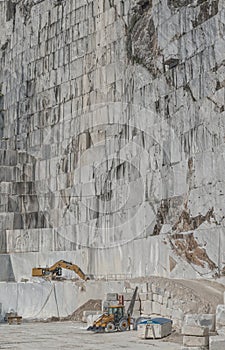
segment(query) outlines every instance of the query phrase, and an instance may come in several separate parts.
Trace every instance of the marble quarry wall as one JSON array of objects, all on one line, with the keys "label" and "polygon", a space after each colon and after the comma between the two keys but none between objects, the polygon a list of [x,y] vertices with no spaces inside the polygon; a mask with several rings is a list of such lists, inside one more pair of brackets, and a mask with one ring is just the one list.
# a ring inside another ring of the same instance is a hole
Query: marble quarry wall
[{"label": "marble quarry wall", "polygon": [[115,281],[107,282],[100,282],[90,281],[86,284],[77,282],[65,281],[63,283],[40,281],[36,282],[22,282],[14,283],[0,282],[0,292],[2,307],[0,314],[0,323],[8,311],[13,310],[27,320],[45,320],[54,317],[59,318],[63,318],[73,314],[74,311],[91,299],[104,299],[105,294],[116,290],[120,293],[124,291],[124,283]]},{"label": "marble quarry wall", "polygon": [[225,166],[225,96],[225,2],[220,0],[10,0],[0,2],[0,260],[5,262],[6,270],[0,273],[0,280],[17,280],[31,276],[31,267],[50,265],[60,259],[69,259],[93,275],[129,274],[134,277],[151,275],[191,278],[225,275],[225,237],[224,233],[225,213],[224,172]]}]

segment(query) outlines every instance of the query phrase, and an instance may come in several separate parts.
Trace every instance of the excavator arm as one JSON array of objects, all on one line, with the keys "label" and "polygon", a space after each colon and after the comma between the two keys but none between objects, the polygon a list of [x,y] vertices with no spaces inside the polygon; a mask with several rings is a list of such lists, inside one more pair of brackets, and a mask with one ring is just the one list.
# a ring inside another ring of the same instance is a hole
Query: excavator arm
[{"label": "excavator arm", "polygon": [[137,285],[136,287],[132,297],[130,304],[127,311],[128,316],[132,316],[134,307],[137,294],[138,289]]},{"label": "excavator arm", "polygon": [[62,268],[63,268],[74,271],[81,279],[85,280],[85,281],[89,279],[89,277],[81,270],[79,266],[70,262],[64,261],[65,260],[61,260],[57,262],[50,267],[42,268],[33,268],[32,271],[32,276],[35,277],[42,277],[51,276],[54,274],[58,276],[60,276],[62,273]]}]

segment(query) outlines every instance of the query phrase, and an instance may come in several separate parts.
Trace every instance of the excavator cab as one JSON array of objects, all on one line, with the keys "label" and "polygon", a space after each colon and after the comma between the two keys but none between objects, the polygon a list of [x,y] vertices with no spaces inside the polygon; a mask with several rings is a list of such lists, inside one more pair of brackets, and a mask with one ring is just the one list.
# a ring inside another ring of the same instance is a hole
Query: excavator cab
[{"label": "excavator cab", "polygon": [[62,268],[58,267],[60,268],[57,268],[53,271],[49,271],[49,269],[47,268],[33,268],[32,271],[32,276],[35,277],[46,277],[54,275],[57,276],[62,276]]},{"label": "excavator cab", "polygon": [[61,267],[57,267],[53,272],[52,270],[52,274],[56,276],[62,276],[62,268]]}]

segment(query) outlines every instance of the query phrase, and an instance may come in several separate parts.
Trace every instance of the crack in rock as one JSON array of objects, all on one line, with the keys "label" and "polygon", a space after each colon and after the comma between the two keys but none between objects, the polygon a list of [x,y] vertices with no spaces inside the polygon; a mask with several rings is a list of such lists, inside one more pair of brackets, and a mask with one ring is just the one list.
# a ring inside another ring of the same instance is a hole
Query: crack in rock
[{"label": "crack in rock", "polygon": [[210,270],[214,270],[217,266],[209,257],[205,249],[199,246],[199,245],[192,232],[191,234],[179,235],[173,235],[171,240],[170,241],[177,255],[183,257],[187,262],[203,268],[205,267],[205,264],[207,264]]}]

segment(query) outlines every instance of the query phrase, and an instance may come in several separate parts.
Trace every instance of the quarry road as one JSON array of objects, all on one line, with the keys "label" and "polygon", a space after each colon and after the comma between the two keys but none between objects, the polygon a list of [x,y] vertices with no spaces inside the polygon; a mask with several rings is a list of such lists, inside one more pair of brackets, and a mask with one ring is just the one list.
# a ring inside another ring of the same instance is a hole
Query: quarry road
[{"label": "quarry road", "polygon": [[54,322],[50,323],[23,323],[20,325],[14,325],[0,324],[0,349],[19,349],[23,350],[30,349],[34,350],[67,349],[100,350],[126,349],[135,350],[155,349],[156,350],[176,350],[180,349],[180,344],[171,343],[160,340],[142,340],[137,337],[137,332],[133,331],[120,333],[102,334],[95,334],[91,332],[87,332],[83,325],[72,322]]}]

